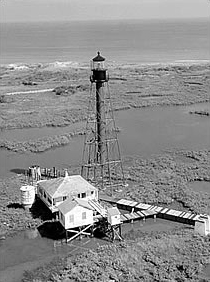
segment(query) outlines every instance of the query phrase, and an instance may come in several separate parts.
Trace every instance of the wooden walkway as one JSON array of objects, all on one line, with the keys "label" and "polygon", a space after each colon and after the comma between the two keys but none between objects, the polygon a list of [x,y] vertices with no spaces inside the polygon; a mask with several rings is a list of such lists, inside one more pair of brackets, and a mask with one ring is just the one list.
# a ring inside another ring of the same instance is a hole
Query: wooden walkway
[{"label": "wooden walkway", "polygon": [[122,221],[124,222],[139,219],[156,215],[157,217],[165,219],[184,223],[192,225],[195,225],[195,221],[199,219],[200,216],[204,216],[204,215],[192,213],[188,211],[180,211],[172,209],[159,206],[142,203],[137,202],[135,201],[123,199],[114,199],[110,197],[108,197],[101,195],[100,200],[114,204],[120,209],[131,211],[129,213],[125,214],[122,215]]},{"label": "wooden walkway", "polygon": [[121,220],[123,223],[126,222],[132,222],[136,220],[143,219],[144,221],[147,217],[156,216],[157,214],[157,212],[153,211],[149,212],[151,211],[143,210],[145,211],[139,211],[133,212],[122,214],[121,215]]}]

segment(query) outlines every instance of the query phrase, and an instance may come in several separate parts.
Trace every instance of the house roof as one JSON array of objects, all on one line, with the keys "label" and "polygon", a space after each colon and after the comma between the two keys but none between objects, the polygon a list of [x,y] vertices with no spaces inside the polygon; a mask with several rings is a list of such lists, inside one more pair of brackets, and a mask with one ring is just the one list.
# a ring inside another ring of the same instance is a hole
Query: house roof
[{"label": "house roof", "polygon": [[65,215],[66,214],[78,205],[79,204],[75,201],[71,199],[73,198],[70,198],[66,200],[62,203],[58,205],[58,209],[61,213]]},{"label": "house roof", "polygon": [[121,214],[118,208],[116,207],[111,207],[113,208],[108,208],[108,210],[107,211],[110,216],[120,215]]},{"label": "house roof", "polygon": [[78,194],[94,190],[97,191],[98,189],[96,188],[83,178],[82,176],[78,175],[72,175],[70,176],[66,175],[65,177],[55,178],[57,179],[46,180],[39,183],[39,184],[50,196],[54,198],[62,196],[67,196],[75,194]]},{"label": "house roof", "polygon": [[89,204],[87,200],[79,199],[74,199],[70,198],[66,200],[58,206],[58,211],[59,209],[61,213],[65,215],[66,214],[76,207],[77,206],[81,206],[87,209],[94,210]]}]

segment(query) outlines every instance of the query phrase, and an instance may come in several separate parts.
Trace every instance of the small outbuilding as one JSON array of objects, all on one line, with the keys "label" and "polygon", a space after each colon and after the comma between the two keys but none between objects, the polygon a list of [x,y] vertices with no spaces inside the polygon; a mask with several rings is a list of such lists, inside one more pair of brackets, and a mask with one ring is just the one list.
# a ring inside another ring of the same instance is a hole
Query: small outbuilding
[{"label": "small outbuilding", "polygon": [[113,226],[114,225],[118,225],[122,223],[121,218],[121,214],[118,208],[116,207],[111,207],[113,208],[108,208],[107,212],[108,218],[108,223]]},{"label": "small outbuilding", "polygon": [[94,208],[89,205],[87,200],[75,198],[73,200],[70,198],[68,199],[58,206],[58,212],[59,220],[63,227],[67,230],[67,229],[71,229],[83,226],[93,225],[94,219],[93,215],[94,213]]},{"label": "small outbuilding", "polygon": [[195,229],[194,227],[195,232],[200,234],[201,235],[206,236],[210,234],[210,216],[208,215],[200,215],[196,221],[195,222]]},{"label": "small outbuilding", "polygon": [[37,183],[37,194],[39,197],[53,213],[58,211],[57,207],[62,203],[69,198],[74,199],[82,199],[98,200],[98,189],[92,185],[81,176],[79,175],[71,175],[70,177],[67,173],[65,177],[60,177],[55,179],[47,180],[42,180]]}]

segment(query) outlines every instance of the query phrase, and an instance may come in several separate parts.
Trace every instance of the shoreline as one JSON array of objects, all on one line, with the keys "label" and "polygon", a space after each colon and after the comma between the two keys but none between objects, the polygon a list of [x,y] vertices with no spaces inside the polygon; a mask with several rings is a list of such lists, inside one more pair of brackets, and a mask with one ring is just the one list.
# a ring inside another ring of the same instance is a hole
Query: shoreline
[{"label": "shoreline", "polygon": [[[74,123],[76,126],[82,122],[84,122],[84,126],[80,128],[76,128],[71,131],[67,130],[65,133],[59,134],[55,134],[50,136],[46,135],[45,136],[34,139],[25,140],[23,141],[15,139],[11,140],[0,136],[0,149],[9,151],[17,153],[41,153],[61,147],[68,145],[70,145],[71,141],[75,138],[85,135],[85,119],[79,121]],[[192,111],[192,110],[188,111],[188,115],[196,115],[200,116],[204,118],[209,118],[209,110],[205,110],[205,106],[203,106],[204,110],[196,110]],[[25,129],[23,130],[32,129],[43,129],[47,126],[41,127],[43,126],[37,126],[39,127],[7,128],[3,129],[2,132],[7,131],[18,130]],[[198,105],[203,103],[203,101],[200,102],[180,105],[158,105],[155,107],[162,107],[160,108],[169,107],[181,107],[194,105]],[[137,110],[143,108],[149,108],[153,107],[149,105],[146,107],[136,107],[138,108],[132,107],[124,108],[115,110],[115,112],[122,111],[128,111]],[[61,128],[66,129],[73,124],[68,125],[56,127],[58,128],[63,127]],[[118,127],[116,129],[118,133],[122,130]],[[206,101],[210,108],[210,100]]]},{"label": "shoreline", "polygon": [[[72,69],[79,68],[89,69],[89,63],[85,62],[71,61],[52,61],[50,62],[37,62],[32,63],[20,62],[6,63],[0,64],[0,69],[14,70],[18,70],[20,71],[30,69],[42,68],[46,68],[50,67],[55,69],[59,69],[72,68]],[[181,59],[179,60],[175,60],[163,62],[161,61],[151,62],[133,63],[125,62],[121,63],[117,63],[114,61],[107,61],[107,64],[109,68],[122,68],[143,67],[159,67],[164,66],[162,67],[171,66],[169,67],[176,66],[181,66],[202,65],[209,65],[210,63],[210,59],[191,59],[185,60]]]}]

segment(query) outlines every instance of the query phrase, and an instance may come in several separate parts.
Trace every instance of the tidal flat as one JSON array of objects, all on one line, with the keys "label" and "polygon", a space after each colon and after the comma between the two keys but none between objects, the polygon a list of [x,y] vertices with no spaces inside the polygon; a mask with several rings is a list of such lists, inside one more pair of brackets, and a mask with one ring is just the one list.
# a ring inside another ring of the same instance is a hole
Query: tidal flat
[{"label": "tidal flat", "polygon": [[[15,158],[16,154],[21,152],[26,159],[29,152],[34,155],[48,150],[50,152],[56,148],[71,144],[72,138],[77,139],[79,135],[84,133],[84,128],[78,124],[86,119],[89,94],[89,70],[85,68],[50,68],[46,66],[35,66],[20,70],[12,70],[2,67],[0,71],[0,147],[2,151],[8,150],[15,153],[10,158]],[[145,235],[140,231],[129,234],[123,243],[115,243],[109,247],[99,248],[74,257],[68,256],[36,270],[25,273],[23,281],[199,281],[209,281],[202,274],[203,268],[210,263],[210,237],[202,238],[186,227],[186,225],[172,231],[155,231]],[[146,158],[140,155],[123,156],[123,162],[126,180],[129,185],[119,194],[115,192],[114,196],[170,207],[176,209],[210,214],[210,194],[207,190],[210,183],[210,141],[205,143],[205,147],[197,149],[191,149],[189,139],[189,148],[169,150]],[[180,106],[210,103],[210,64],[188,64],[121,66],[110,68],[109,72],[110,78],[109,82],[113,103],[113,107],[116,112],[123,111],[157,108],[164,109],[167,105],[173,109]],[[23,210],[20,204],[20,196],[19,189],[25,182],[25,178],[22,174],[9,176],[5,173],[0,180],[0,237],[15,236],[16,232],[23,230],[36,228],[46,220],[50,220],[50,216],[39,202],[31,212]],[[39,138],[34,135],[20,140],[4,137],[15,131],[36,130],[42,128],[47,131],[45,136]],[[209,116],[191,115],[189,111],[189,118],[200,118],[209,120]],[[48,92],[35,92],[43,89],[56,89]],[[71,125],[75,126],[74,130],[63,132]],[[47,129],[56,129],[49,137]],[[73,169],[70,163],[69,172],[74,173]],[[200,112],[207,110],[201,106]],[[203,191],[201,182],[205,182]],[[43,211],[46,216],[42,217]]]}]

